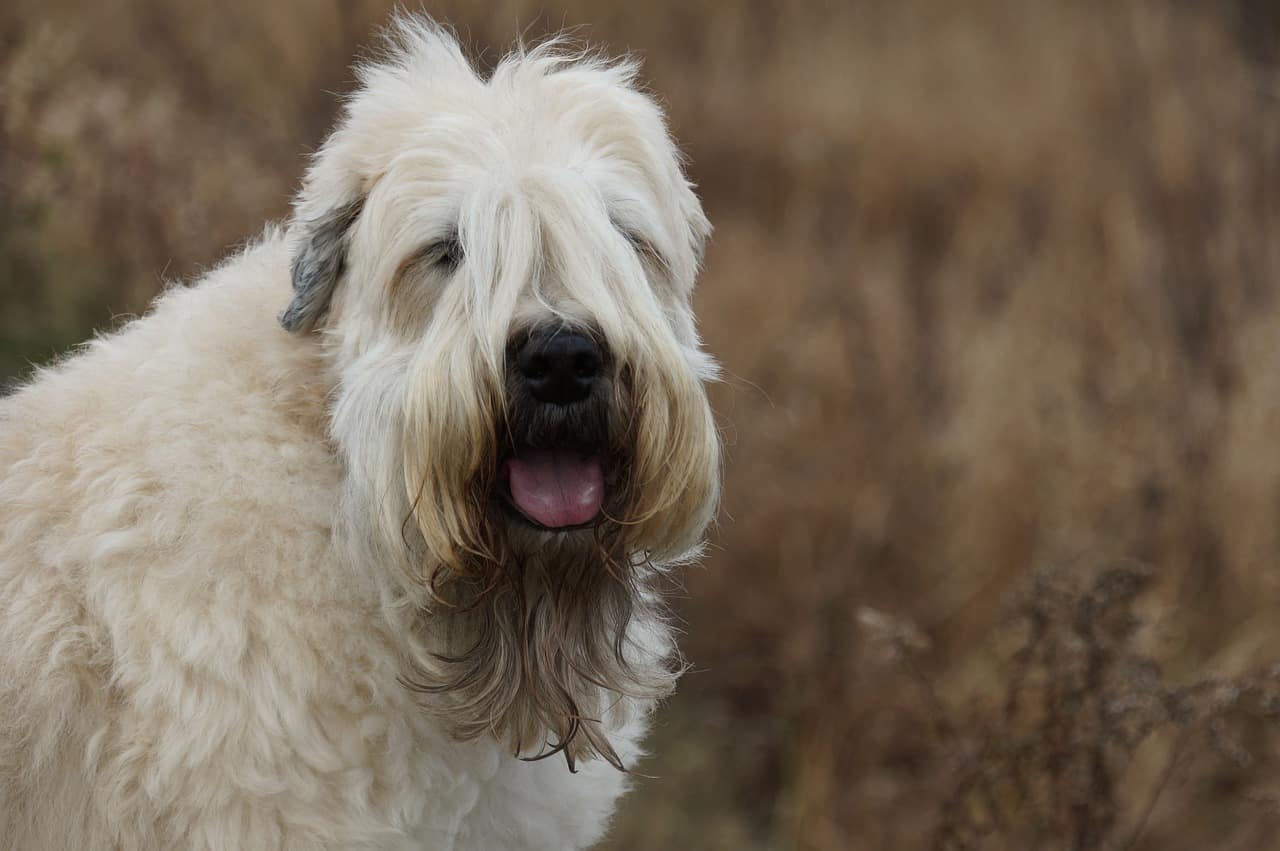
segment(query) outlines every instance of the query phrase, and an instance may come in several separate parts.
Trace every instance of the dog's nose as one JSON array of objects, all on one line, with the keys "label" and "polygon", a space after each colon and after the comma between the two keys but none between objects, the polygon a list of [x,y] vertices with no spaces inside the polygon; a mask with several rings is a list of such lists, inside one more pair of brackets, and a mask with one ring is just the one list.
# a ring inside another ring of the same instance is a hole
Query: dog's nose
[{"label": "dog's nose", "polygon": [[589,396],[600,375],[604,359],[601,347],[587,335],[561,328],[533,332],[519,348],[515,356],[515,367],[533,399],[547,404],[566,405],[581,401]]}]

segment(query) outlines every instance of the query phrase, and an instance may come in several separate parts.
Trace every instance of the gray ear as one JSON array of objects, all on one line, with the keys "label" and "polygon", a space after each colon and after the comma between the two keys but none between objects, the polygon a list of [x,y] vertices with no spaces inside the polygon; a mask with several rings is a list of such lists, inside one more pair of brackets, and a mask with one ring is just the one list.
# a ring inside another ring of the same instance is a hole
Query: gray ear
[{"label": "gray ear", "polygon": [[283,327],[292,333],[304,333],[312,331],[328,311],[333,293],[345,267],[349,229],[362,209],[363,197],[338,207],[304,225],[306,234],[292,261],[291,272],[294,297],[279,319]]}]

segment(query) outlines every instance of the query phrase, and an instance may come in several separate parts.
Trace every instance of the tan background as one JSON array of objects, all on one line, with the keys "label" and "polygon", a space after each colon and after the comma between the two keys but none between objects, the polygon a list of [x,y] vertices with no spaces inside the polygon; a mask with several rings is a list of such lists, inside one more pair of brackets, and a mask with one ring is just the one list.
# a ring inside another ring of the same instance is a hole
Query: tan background
[{"label": "tan background", "polygon": [[[1272,2],[779,2],[775,0],[583,0],[550,7],[513,0],[432,5],[488,63],[520,31],[583,25],[581,37],[644,57],[647,79],[665,101],[716,230],[698,300],[705,337],[729,372],[714,394],[730,449],[725,507],[709,563],[688,572],[678,603],[692,670],[658,720],[652,747],[608,849],[1275,848],[1280,777],[1272,723],[1280,704],[1269,666],[1280,659],[1280,18]],[[350,82],[349,64],[390,4],[310,0],[9,0],[0,7],[0,380],[14,378],[123,314],[141,311],[165,281],[187,281],[285,209],[288,196]]]}]

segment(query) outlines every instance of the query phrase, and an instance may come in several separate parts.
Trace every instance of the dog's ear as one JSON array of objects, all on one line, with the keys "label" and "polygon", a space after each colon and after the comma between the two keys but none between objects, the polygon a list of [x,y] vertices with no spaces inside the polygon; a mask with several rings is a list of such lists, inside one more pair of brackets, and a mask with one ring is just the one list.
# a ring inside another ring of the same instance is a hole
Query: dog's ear
[{"label": "dog's ear", "polygon": [[304,333],[312,331],[328,311],[333,294],[345,268],[350,228],[359,215],[363,204],[363,198],[350,201],[300,225],[303,233],[291,263],[291,275],[294,297],[279,319],[283,327],[292,333]]}]

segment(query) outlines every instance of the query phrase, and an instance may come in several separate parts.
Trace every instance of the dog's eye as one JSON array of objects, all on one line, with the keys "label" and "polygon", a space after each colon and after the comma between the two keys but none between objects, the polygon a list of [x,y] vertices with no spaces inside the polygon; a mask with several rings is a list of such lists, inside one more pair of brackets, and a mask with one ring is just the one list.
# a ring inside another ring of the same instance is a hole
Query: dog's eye
[{"label": "dog's eye", "polygon": [[665,265],[661,256],[650,241],[636,231],[620,227],[619,230],[628,242],[641,258],[647,259],[656,262],[660,265]]},{"label": "dog's eye", "polygon": [[422,261],[438,267],[446,271],[451,272],[459,266],[463,259],[463,252],[461,244],[456,236],[451,236],[433,243],[424,248],[420,254]]},{"label": "dog's eye", "polygon": [[642,254],[651,252],[647,242],[642,236],[635,232],[630,230],[623,230],[622,233],[627,240],[636,251]]}]

